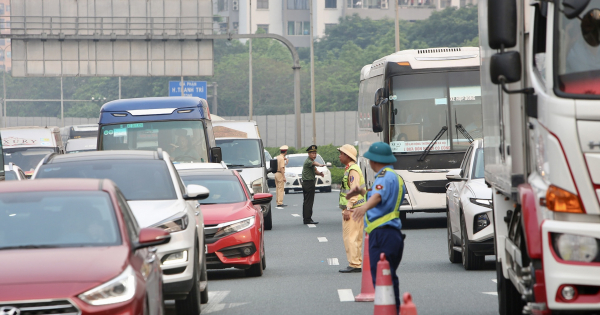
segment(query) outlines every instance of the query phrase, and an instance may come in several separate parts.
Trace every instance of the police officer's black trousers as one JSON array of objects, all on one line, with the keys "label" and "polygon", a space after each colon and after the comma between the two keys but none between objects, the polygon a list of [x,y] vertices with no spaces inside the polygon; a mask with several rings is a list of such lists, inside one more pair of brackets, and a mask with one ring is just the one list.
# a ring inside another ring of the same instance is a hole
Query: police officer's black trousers
[{"label": "police officer's black trousers", "polygon": [[399,292],[399,280],[396,272],[402,258],[404,243],[400,230],[387,226],[383,226],[373,230],[369,235],[369,254],[371,271],[374,287],[376,286],[377,264],[380,259],[380,254],[385,253],[386,258],[389,262],[396,302],[397,312],[399,312],[400,303]]},{"label": "police officer's black trousers", "polygon": [[303,203],[303,217],[304,223],[310,223],[312,220],[313,206],[314,202],[315,188],[315,184],[316,184],[315,180],[302,180],[303,198],[304,196]]}]

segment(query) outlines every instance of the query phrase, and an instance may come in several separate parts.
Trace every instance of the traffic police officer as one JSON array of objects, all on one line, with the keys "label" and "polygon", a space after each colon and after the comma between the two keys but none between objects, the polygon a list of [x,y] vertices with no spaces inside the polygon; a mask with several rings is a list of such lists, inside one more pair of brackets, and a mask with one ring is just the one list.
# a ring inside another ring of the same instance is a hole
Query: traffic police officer
[{"label": "traffic police officer", "polygon": [[284,192],[284,188],[286,180],[285,175],[285,167],[289,161],[286,156],[288,148],[287,144],[280,147],[280,155],[276,156],[277,162],[277,170],[275,174],[275,179],[277,199],[276,198],[277,203],[277,207],[285,207],[288,205],[283,204]]},{"label": "traffic police officer", "polygon": [[338,271],[342,273],[361,272],[362,268],[362,252],[364,223],[362,220],[356,221],[351,219],[351,209],[355,208],[365,203],[364,195],[358,195],[351,198],[345,198],[352,187],[365,188],[365,181],[360,167],[356,164],[357,158],[357,151],[354,146],[346,144],[338,149],[340,162],[346,165],[346,170],[343,177],[340,189],[339,206],[342,211],[343,220],[342,224],[343,230],[343,239],[349,265],[347,268]]},{"label": "traffic police officer", "polygon": [[304,224],[317,224],[319,222],[313,221],[312,217],[314,200],[316,180],[316,174],[323,176],[323,173],[318,171],[316,168],[318,166],[320,167],[325,166],[315,161],[317,154],[317,145],[312,145],[307,148],[308,156],[303,165],[302,174],[303,204],[303,216]]},{"label": "traffic police officer", "polygon": [[[374,184],[367,193],[367,201],[363,206],[350,210],[353,212],[352,216],[354,220],[364,220],[366,226],[365,230],[369,235],[369,250],[372,279],[375,287],[377,264],[381,253],[384,253],[390,265],[397,310],[400,306],[399,291],[399,283],[396,271],[401,261],[404,245],[404,240],[401,230],[402,224],[399,218],[399,209],[406,190],[403,180],[393,169],[392,165],[396,160],[389,145],[382,142],[375,142],[363,156],[370,160],[370,167],[376,172]],[[351,189],[347,196],[349,198],[365,191],[357,187]]]}]

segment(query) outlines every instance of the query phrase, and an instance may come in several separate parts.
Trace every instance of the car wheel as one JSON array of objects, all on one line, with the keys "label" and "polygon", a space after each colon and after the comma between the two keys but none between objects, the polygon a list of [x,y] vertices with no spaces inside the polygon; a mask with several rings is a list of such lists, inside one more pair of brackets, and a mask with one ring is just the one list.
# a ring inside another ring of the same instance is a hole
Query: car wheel
[{"label": "car wheel", "polygon": [[267,253],[263,254],[262,261],[262,270],[265,270],[266,268],[266,254]]},{"label": "car wheel", "polygon": [[201,313],[201,297],[200,286],[199,282],[200,280],[198,258],[198,250],[197,249],[194,257],[196,264],[193,273],[193,283],[192,288],[184,300],[176,300],[176,313],[179,315],[197,315]]},{"label": "car wheel", "polygon": [[451,214],[447,213],[447,234],[448,252],[448,256],[451,263],[457,263],[461,262],[461,255],[458,251],[454,250],[454,242],[452,236],[452,228],[451,224],[450,215]]},{"label": "car wheel", "polygon": [[202,271],[200,279],[202,282],[206,281],[206,285],[204,289],[201,293],[201,304],[207,304],[209,300],[208,291],[209,293],[208,286],[207,270],[206,259],[206,253],[203,260]]},{"label": "car wheel", "polygon": [[261,259],[259,263],[251,265],[252,266],[248,269],[244,270],[247,277],[259,277],[263,275],[263,260]]},{"label": "car wheel", "polygon": [[461,236],[462,258],[462,262],[465,270],[477,270],[482,268],[485,261],[485,256],[477,256],[471,251],[467,232],[465,223],[464,216],[461,216]]},{"label": "car wheel", "polygon": [[268,211],[267,215],[264,216],[264,229],[267,230],[271,230],[272,228],[272,214],[271,207],[272,206],[268,205]]},{"label": "car wheel", "polygon": [[405,211],[400,211],[399,217],[403,228],[408,226],[407,219],[407,212]]},{"label": "car wheel", "polygon": [[288,194],[290,190],[288,189],[284,189],[284,193],[287,194]]},{"label": "car wheel", "polygon": [[325,188],[325,192],[326,192],[330,193],[332,188],[330,187],[332,186],[329,186]]},{"label": "car wheel", "polygon": [[496,264],[497,282],[497,286],[499,309],[499,314],[504,315],[521,314],[523,310],[524,304],[520,294],[514,286],[510,280],[504,278],[502,270],[502,263],[497,261]]}]

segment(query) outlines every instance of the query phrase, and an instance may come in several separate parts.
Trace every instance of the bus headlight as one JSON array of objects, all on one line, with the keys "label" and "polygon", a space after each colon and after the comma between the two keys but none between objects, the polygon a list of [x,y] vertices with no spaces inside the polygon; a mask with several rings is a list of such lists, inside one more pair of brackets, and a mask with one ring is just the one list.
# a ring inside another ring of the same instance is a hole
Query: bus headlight
[{"label": "bus headlight", "polygon": [[571,234],[553,233],[552,236],[554,250],[561,259],[568,261],[587,262],[591,262],[598,259],[598,239],[591,237]]}]

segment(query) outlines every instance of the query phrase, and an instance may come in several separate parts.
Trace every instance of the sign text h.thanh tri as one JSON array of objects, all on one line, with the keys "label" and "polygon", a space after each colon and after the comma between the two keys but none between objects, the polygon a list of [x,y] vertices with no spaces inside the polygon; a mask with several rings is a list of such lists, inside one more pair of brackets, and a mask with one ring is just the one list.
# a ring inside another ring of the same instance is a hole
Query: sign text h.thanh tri
[{"label": "sign text h.thanh tri", "polygon": [[[184,81],[184,87],[183,96],[190,96],[197,97],[205,99],[207,98],[207,81]],[[169,81],[169,96],[182,96],[181,89],[181,81]]]}]

